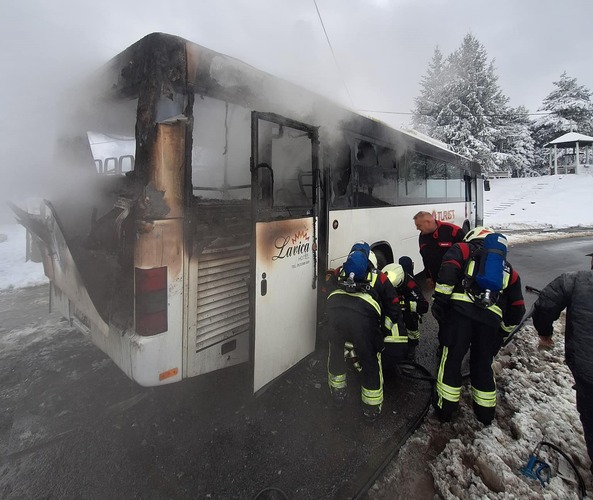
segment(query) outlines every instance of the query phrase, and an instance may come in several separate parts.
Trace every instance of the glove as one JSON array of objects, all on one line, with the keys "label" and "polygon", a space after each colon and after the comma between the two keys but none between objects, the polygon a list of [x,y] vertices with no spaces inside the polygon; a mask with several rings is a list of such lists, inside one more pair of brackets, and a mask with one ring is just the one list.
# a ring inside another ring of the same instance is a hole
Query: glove
[{"label": "glove", "polygon": [[446,304],[441,301],[437,300],[435,300],[432,306],[431,310],[432,316],[436,319],[438,323],[440,323],[444,321],[447,309],[447,308]]}]

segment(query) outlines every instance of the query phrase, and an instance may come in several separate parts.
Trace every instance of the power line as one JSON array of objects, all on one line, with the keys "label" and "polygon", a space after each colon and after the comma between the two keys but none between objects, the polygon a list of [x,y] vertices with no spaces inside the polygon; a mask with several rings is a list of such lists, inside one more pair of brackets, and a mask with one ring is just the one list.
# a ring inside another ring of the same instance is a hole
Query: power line
[{"label": "power line", "polygon": [[316,0],[313,0],[319,19],[327,41],[339,74],[341,78],[349,99],[352,107],[354,107],[353,100],[343,74],[339,65],[332,46],[317,4]]},{"label": "power line", "polygon": [[[379,110],[361,109],[356,110],[360,112],[379,113],[387,114],[408,115],[433,116],[432,115],[420,113],[409,112],[387,111]],[[481,116],[497,117],[504,116],[514,116],[510,113],[502,113],[500,114],[482,114]],[[538,112],[534,113],[521,113],[530,116],[546,115],[555,114],[552,112]]]}]

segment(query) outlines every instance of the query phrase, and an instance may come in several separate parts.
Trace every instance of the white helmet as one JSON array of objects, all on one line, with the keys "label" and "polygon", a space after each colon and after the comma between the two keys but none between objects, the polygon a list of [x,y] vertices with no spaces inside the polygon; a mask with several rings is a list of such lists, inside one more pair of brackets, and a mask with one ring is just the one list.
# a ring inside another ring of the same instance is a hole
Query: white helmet
[{"label": "white helmet", "polygon": [[375,269],[378,267],[378,263],[377,258],[374,252],[371,250],[369,253],[368,259]]},{"label": "white helmet", "polygon": [[394,287],[398,287],[402,284],[404,280],[405,274],[403,267],[399,264],[394,263],[390,263],[385,266],[382,271],[386,274],[389,279]]},{"label": "white helmet", "polygon": [[476,240],[481,240],[485,238],[489,234],[493,234],[494,232],[493,230],[487,227],[481,226],[477,226],[469,231],[465,236],[463,241],[468,242]]}]

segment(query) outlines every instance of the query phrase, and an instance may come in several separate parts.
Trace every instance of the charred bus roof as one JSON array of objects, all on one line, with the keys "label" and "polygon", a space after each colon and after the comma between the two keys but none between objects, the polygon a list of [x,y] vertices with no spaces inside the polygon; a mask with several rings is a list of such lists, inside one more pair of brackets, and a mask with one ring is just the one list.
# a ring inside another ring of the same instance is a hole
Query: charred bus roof
[{"label": "charred bus roof", "polygon": [[405,150],[412,150],[433,156],[435,146],[439,148],[441,158],[479,174],[481,170],[478,164],[450,150],[444,145],[439,145],[412,132],[397,129],[375,119],[363,116],[345,108],[327,98],[255,68],[237,59],[214,51],[177,36],[163,33],[151,33],[132,45],[116,56],[108,63],[95,83],[114,97],[131,99],[141,97],[138,107],[138,120],[159,121],[158,104],[164,100],[176,103],[179,110],[188,117],[192,116],[191,105],[195,96],[205,95],[264,112],[273,112],[320,127],[323,135],[324,127],[341,129],[362,136],[380,138]]}]

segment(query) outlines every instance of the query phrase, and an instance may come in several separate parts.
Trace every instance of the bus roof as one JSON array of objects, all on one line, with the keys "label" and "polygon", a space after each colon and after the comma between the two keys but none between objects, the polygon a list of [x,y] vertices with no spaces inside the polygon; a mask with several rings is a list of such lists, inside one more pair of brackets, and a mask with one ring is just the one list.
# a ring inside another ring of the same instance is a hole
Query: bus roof
[{"label": "bus roof", "polygon": [[139,94],[140,89],[153,89],[162,96],[174,99],[192,91],[197,95],[204,95],[217,98],[263,112],[273,112],[319,127],[323,135],[324,128],[345,130],[364,136],[381,138],[385,143],[390,143],[405,150],[410,149],[462,165],[467,169],[480,175],[481,171],[479,164],[450,150],[446,144],[414,131],[398,129],[373,118],[361,115],[311,91],[257,69],[235,58],[219,53],[177,36],[163,33],[151,33],[135,43],[113,58],[95,79],[97,92],[104,94],[106,89],[120,96],[133,98]]}]

